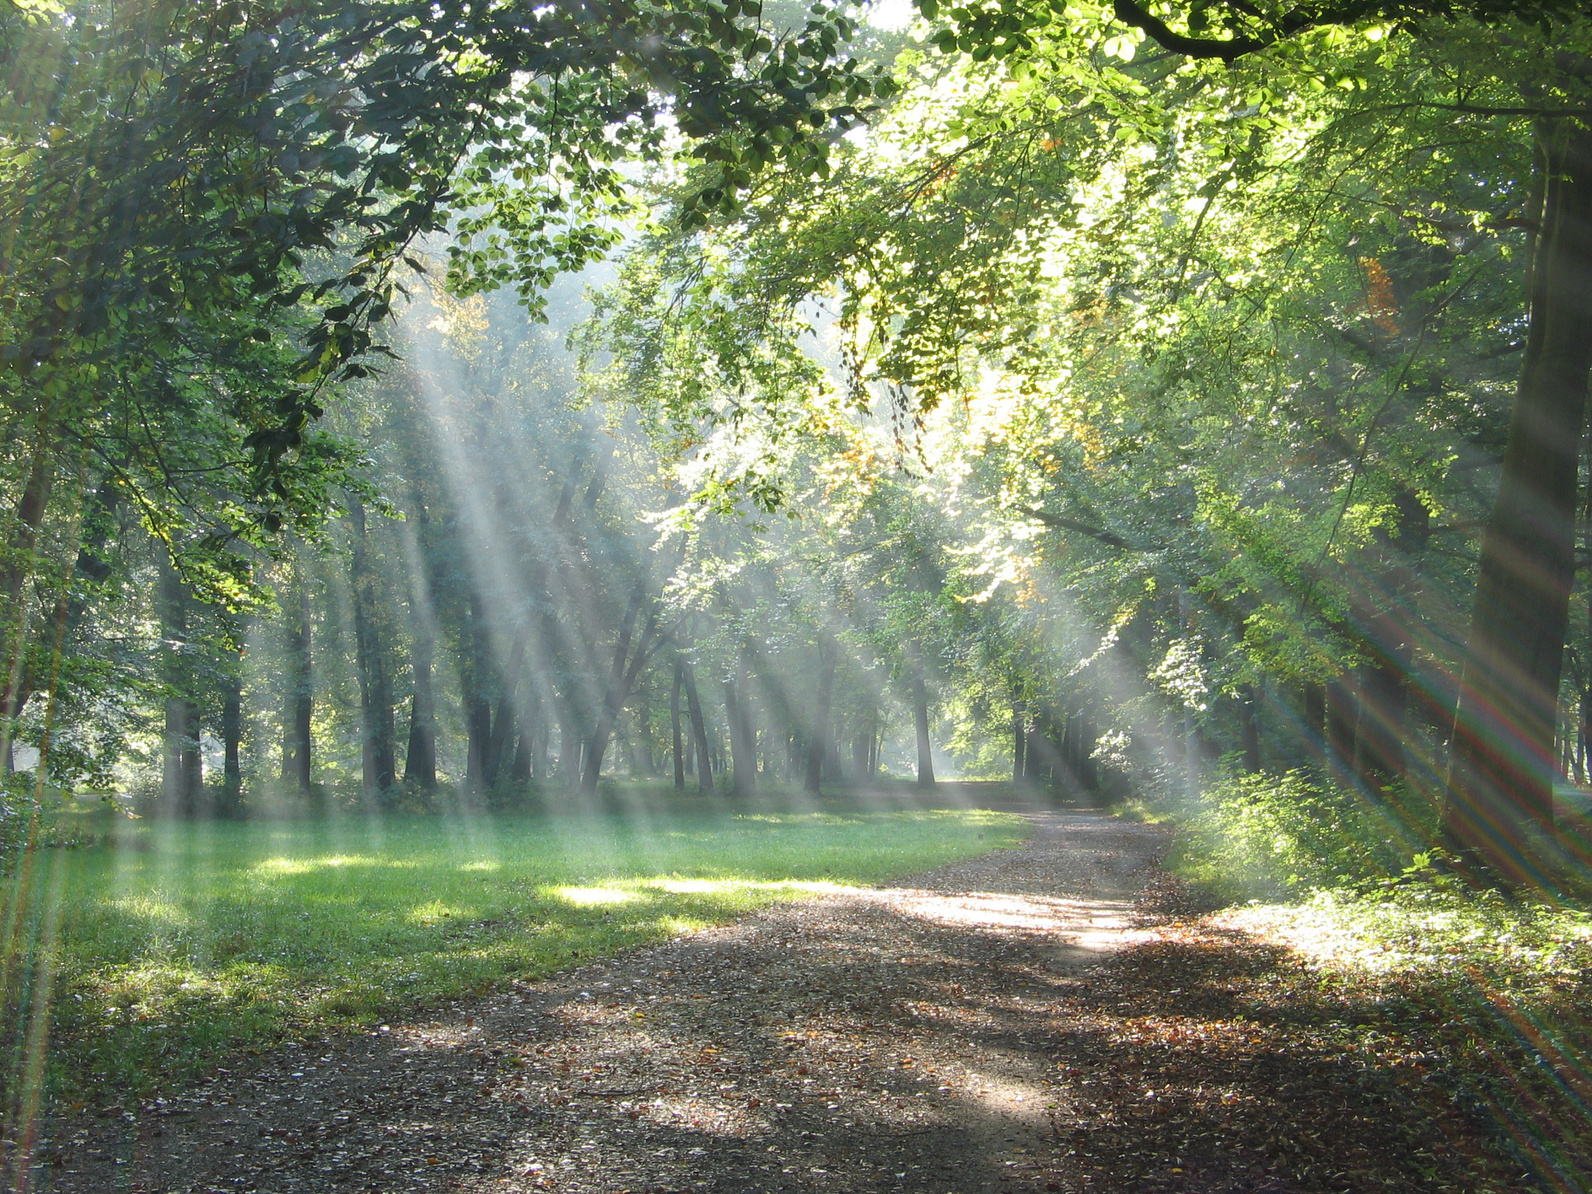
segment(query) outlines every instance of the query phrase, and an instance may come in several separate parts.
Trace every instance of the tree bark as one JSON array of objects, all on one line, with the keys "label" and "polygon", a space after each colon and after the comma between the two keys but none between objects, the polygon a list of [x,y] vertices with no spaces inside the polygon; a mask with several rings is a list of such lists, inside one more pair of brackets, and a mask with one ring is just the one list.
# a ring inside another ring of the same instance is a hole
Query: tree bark
[{"label": "tree bark", "polygon": [[751,727],[750,711],[747,707],[748,670],[744,648],[738,655],[735,677],[724,679],[724,694],[730,741],[732,778],[730,788],[735,795],[748,796],[755,790],[756,761],[754,752],[755,744]]},{"label": "tree bark", "polygon": [[1258,773],[1262,767],[1260,731],[1259,719],[1257,715],[1259,698],[1257,687],[1252,684],[1244,686],[1238,697],[1238,713],[1240,725],[1240,748],[1245,770],[1250,773]]},{"label": "tree bark", "polygon": [[926,687],[922,675],[915,675],[912,682],[912,696],[917,752],[917,784],[932,787],[935,783],[929,725],[928,701]]},{"label": "tree bark", "polygon": [[529,635],[523,631],[516,639],[508,663],[500,672],[499,696],[496,714],[491,718],[482,763],[483,780],[488,787],[495,785],[503,774],[506,761],[512,767],[512,748],[522,730],[519,702]]},{"label": "tree bark", "polygon": [[487,689],[488,677],[491,671],[489,633],[483,601],[479,593],[472,590],[469,599],[470,625],[470,644],[469,663],[463,679],[467,740],[466,781],[471,790],[480,793],[487,785],[487,771],[492,721],[492,701]]},{"label": "tree bark", "polygon": [[1022,703],[1014,702],[1012,706],[1012,726],[1013,756],[1012,779],[1014,783],[1021,783],[1026,777],[1026,765],[1025,754],[1027,729],[1026,724],[1026,712]]},{"label": "tree bark", "polygon": [[429,629],[420,627],[417,620],[411,651],[412,695],[410,723],[404,773],[405,782],[429,791],[437,787],[435,710],[432,679],[434,646]]},{"label": "tree bark", "polygon": [[202,757],[199,750],[200,729],[198,707],[192,695],[193,683],[192,669],[186,655],[189,632],[189,596],[180,577],[161,548],[157,596],[164,653],[163,681],[167,689],[164,705],[164,727],[162,749],[162,811],[169,816],[191,818],[199,812],[202,796]]},{"label": "tree bark", "polygon": [[1348,779],[1353,773],[1356,750],[1356,733],[1359,717],[1356,686],[1349,676],[1338,676],[1326,683],[1325,735],[1326,757],[1331,771],[1341,779]]},{"label": "tree bark", "polygon": [[377,579],[369,561],[366,513],[362,503],[352,494],[348,501],[353,530],[351,573],[356,656],[361,702],[361,732],[363,787],[366,797],[383,806],[394,802],[396,785],[396,733],[391,685],[385,655],[377,627],[378,618]]},{"label": "tree bark", "polygon": [[290,613],[287,648],[289,658],[288,697],[283,724],[282,781],[301,795],[310,796],[312,780],[313,668],[311,628],[312,615],[309,588],[303,573],[302,561],[295,564],[294,588],[297,608]]},{"label": "tree bark", "polygon": [[673,763],[673,773],[674,787],[676,791],[683,791],[685,787],[685,778],[681,710],[684,660],[677,657],[673,672],[670,700],[671,744]]},{"label": "tree bark", "polygon": [[28,622],[26,588],[35,571],[37,538],[49,503],[55,477],[53,446],[42,429],[33,451],[27,479],[12,514],[10,535],[0,562],[0,630],[5,651],[4,672],[0,676],[0,761],[8,772],[12,767],[12,743],[16,718],[20,716],[28,698],[27,665]]},{"label": "tree bark", "polygon": [[432,615],[432,587],[429,567],[424,563],[428,532],[426,504],[417,491],[410,506],[416,525],[412,549],[409,604],[411,623],[410,663],[411,671],[411,707],[404,768],[404,782],[427,793],[437,787],[436,722],[433,679],[435,643]]},{"label": "tree bark", "polygon": [[[593,795],[597,790],[603,760],[621,711],[634,689],[642,667],[651,655],[657,630],[657,610],[650,611],[644,622],[639,639],[635,637],[635,626],[646,598],[647,579],[645,575],[636,584],[621,625],[597,722],[585,748],[581,776],[581,791]],[[634,651],[630,645],[635,638]]]},{"label": "tree bark", "polygon": [[1545,882],[1546,876],[1529,843],[1534,834],[1551,834],[1558,693],[1574,568],[1574,519],[1592,343],[1592,132],[1562,120],[1536,129],[1541,204],[1532,249],[1528,336],[1497,496],[1483,537],[1477,589],[1454,720],[1443,816],[1443,839],[1461,873],[1478,882],[1514,887]]},{"label": "tree bark", "polygon": [[687,709],[694,743],[699,793],[705,796],[713,791],[714,782],[711,756],[705,722],[698,689],[690,663],[682,659],[682,677],[687,703]]},{"label": "tree bark", "polygon": [[1304,749],[1306,756],[1319,764],[1325,755],[1324,740],[1327,700],[1327,689],[1325,683],[1314,681],[1306,681],[1302,688],[1300,705],[1303,724]]},{"label": "tree bark", "polygon": [[221,723],[223,746],[223,773],[221,802],[217,811],[219,815],[230,819],[244,817],[243,780],[241,761],[241,750],[243,727],[242,685],[241,675],[242,654],[241,649],[235,657],[234,666],[240,670],[229,672],[223,680]]},{"label": "tree bark", "polygon": [[818,645],[818,680],[810,740],[807,745],[804,774],[804,790],[816,795],[821,791],[825,762],[829,754],[830,730],[830,712],[836,664],[834,648],[827,636],[822,636]]}]

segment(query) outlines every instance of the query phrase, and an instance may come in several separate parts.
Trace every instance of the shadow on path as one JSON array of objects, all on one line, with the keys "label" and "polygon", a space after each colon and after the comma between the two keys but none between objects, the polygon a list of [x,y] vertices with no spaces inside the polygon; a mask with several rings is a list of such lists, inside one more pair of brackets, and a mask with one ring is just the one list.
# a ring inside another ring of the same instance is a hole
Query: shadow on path
[{"label": "shadow on path", "polygon": [[[791,905],[487,998],[442,1019],[281,1052],[246,1073],[222,1074],[202,1089],[58,1140],[37,1186],[66,1192],[511,1191],[905,1191],[938,1194],[1051,1190],[1289,1191],[1440,1188],[1438,1170],[1474,1162],[1465,1124],[1396,1105],[1397,1090],[1328,1039],[1290,1050],[1255,1018],[1252,985],[1285,961],[1279,950],[1208,934],[1190,941],[1146,927],[1134,910],[1164,843],[1160,832],[1091,812],[1034,812],[1035,841],[916,877],[911,886],[844,893]],[[1399,1153],[1449,1144],[1445,1164]]]}]

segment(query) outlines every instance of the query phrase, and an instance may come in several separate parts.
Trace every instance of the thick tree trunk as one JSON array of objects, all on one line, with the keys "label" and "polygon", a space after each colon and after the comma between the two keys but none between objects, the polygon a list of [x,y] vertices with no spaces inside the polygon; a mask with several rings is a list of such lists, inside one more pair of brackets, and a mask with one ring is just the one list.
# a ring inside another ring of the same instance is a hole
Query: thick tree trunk
[{"label": "thick tree trunk", "polygon": [[421,628],[418,618],[411,649],[412,697],[410,723],[404,773],[405,782],[428,791],[437,787],[436,758],[436,729],[432,674],[434,647],[429,628]]},{"label": "thick tree trunk", "polygon": [[529,690],[517,711],[518,732],[515,747],[509,769],[509,778],[517,785],[523,785],[534,777],[537,745],[543,717],[541,696],[533,686]]},{"label": "thick tree trunk", "polygon": [[912,685],[912,696],[916,743],[917,765],[916,778],[918,785],[931,786],[935,784],[929,724],[928,698],[924,681],[920,675],[913,678]]},{"label": "thick tree trunk", "polygon": [[1537,138],[1542,201],[1532,253],[1528,338],[1497,495],[1482,543],[1477,590],[1454,721],[1442,835],[1461,872],[1478,881],[1516,886],[1543,882],[1544,874],[1528,843],[1535,833],[1551,833],[1558,693],[1574,569],[1573,540],[1579,461],[1592,356],[1592,133],[1567,121],[1538,125]]},{"label": "thick tree trunk", "polygon": [[287,649],[289,660],[287,701],[283,723],[282,778],[285,785],[305,796],[310,795],[312,782],[313,668],[311,625],[312,615],[308,585],[300,563],[295,565],[295,584],[296,609],[290,609]]},{"label": "thick tree trunk", "polygon": [[162,555],[159,568],[159,590],[157,595],[164,652],[163,680],[168,690],[164,706],[164,727],[162,751],[162,809],[169,816],[189,818],[199,812],[202,799],[202,759],[199,749],[200,724],[197,704],[191,695],[194,679],[186,653],[189,630],[187,590],[169,560]]},{"label": "thick tree trunk", "polygon": [[1026,750],[1027,728],[1026,710],[1021,703],[1014,703],[1012,707],[1012,722],[1013,756],[1012,778],[1014,783],[1019,783],[1026,779]]},{"label": "thick tree trunk", "polygon": [[[1592,781],[1592,659],[1588,659],[1585,667],[1580,695],[1577,739],[1578,753],[1577,779],[1582,785]],[[1587,593],[1587,626],[1588,642],[1592,642],[1592,587]]]}]

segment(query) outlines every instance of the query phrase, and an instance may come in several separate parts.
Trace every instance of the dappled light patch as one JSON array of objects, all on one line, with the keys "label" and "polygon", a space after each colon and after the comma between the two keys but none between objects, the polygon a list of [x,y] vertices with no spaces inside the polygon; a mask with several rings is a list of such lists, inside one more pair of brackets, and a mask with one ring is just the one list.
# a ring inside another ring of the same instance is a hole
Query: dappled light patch
[{"label": "dappled light patch", "polygon": [[158,928],[168,930],[193,926],[196,919],[191,910],[183,908],[173,901],[143,896],[119,896],[106,900],[106,906],[117,913],[145,923],[152,929]]},{"label": "dappled light patch", "polygon": [[[1491,1194],[1522,1188],[1521,1173],[1566,1160],[1564,1095],[1552,1102],[1553,1074],[1505,1066],[1495,1040],[1481,1056],[1429,983],[1349,980],[1255,930],[1185,911],[1186,898],[1171,885],[1156,894],[1164,919],[1123,932],[1124,888],[1137,887],[1154,830],[1068,821],[1073,846],[987,856],[908,889],[838,893],[443,1009],[424,1021],[372,1027],[346,1044],[271,1059],[257,1089],[288,1092],[273,1115],[295,1127],[259,1141],[273,1174],[299,1176],[337,1156],[364,1157],[372,1173],[433,1173],[462,1190],[822,1189],[1199,1191],[1334,1194],[1346,1189],[1452,1188]],[[1082,969],[1057,951],[1068,937],[1093,931],[1117,935],[1098,965]],[[180,1161],[218,1184],[241,1172],[188,1147]],[[939,899],[986,917],[921,915],[908,902]],[[322,1131],[350,1106],[367,1107],[366,1128]],[[1514,1023],[1541,1031],[1540,1004]],[[572,920],[557,927],[561,949],[576,941]],[[212,1137],[236,1130],[213,1111]],[[224,1105],[230,1088],[218,1084],[205,1098]]]},{"label": "dappled light patch", "polygon": [[442,921],[456,918],[463,921],[471,914],[469,910],[461,906],[451,905],[437,899],[416,905],[409,910],[405,918],[412,923],[431,925]]},{"label": "dappled light patch", "polygon": [[1038,895],[979,892],[937,894],[904,890],[887,890],[879,893],[905,914],[949,925],[966,925],[1044,933],[1064,932],[1070,940],[1081,942],[1086,936],[1100,949],[1128,929],[1131,905],[1120,901],[1095,901],[1056,898]]},{"label": "dappled light patch", "polygon": [[717,895],[742,892],[763,893],[815,894],[859,890],[839,883],[824,881],[760,881],[736,878],[707,879],[660,878],[638,881],[637,886],[675,894]]},{"label": "dappled light patch", "polygon": [[[1010,814],[929,818],[906,810],[827,820],[803,814],[756,823],[725,815],[656,815],[643,826],[617,818],[485,819],[460,827],[434,817],[281,824],[162,824],[132,852],[109,845],[62,853],[61,950],[51,1083],[79,1099],[89,1088],[137,1091],[190,1078],[225,1055],[288,1035],[337,1026],[365,1026],[423,1002],[478,994],[511,979],[540,976],[612,951],[680,936],[778,901],[849,889],[1019,839],[1025,826]],[[157,1039],[124,1015],[105,1015],[112,999],[148,1008],[165,1025]]]},{"label": "dappled light patch", "polygon": [[333,855],[312,858],[283,856],[266,859],[254,864],[250,869],[252,873],[266,877],[310,875],[323,870],[337,870],[347,868],[409,868],[417,865],[414,860],[398,858],[385,858],[368,855]]},{"label": "dappled light patch", "polygon": [[1521,902],[1412,884],[1396,894],[1363,896],[1345,892],[1321,891],[1302,904],[1246,906],[1224,913],[1216,923],[1280,940],[1314,965],[1356,969],[1374,973],[1439,973],[1459,961],[1523,981],[1548,981],[1592,967],[1592,916],[1582,910],[1543,903]]},{"label": "dappled light patch", "polygon": [[551,897],[580,907],[604,906],[624,904],[636,901],[641,897],[634,891],[611,887],[575,887],[567,886],[541,889]]}]

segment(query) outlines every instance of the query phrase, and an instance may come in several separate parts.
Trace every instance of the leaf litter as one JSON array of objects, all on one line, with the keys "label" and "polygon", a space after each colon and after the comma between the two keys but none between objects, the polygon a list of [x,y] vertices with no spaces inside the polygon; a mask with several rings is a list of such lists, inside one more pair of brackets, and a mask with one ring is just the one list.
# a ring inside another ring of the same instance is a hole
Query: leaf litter
[{"label": "leaf litter", "polygon": [[[34,1188],[64,1194],[457,1190],[471,1194],[692,1194],[703,1191],[904,1191],[946,1194],[1163,1190],[1288,1194],[1300,1190],[1520,1190],[1533,1159],[1490,1104],[1454,1082],[1456,1038],[1381,1022],[1376,1003],[1341,988],[1321,994],[1320,976],[1282,942],[1223,923],[1156,866],[1165,841],[1159,830],[1088,812],[1035,811],[1033,842],[918,876],[907,887],[825,895],[449,1008],[445,1014],[356,1035],[308,1039],[220,1070],[198,1088],[136,1105],[58,1111],[36,1153]],[[1560,1155],[1558,1173],[1580,1173]]]}]

